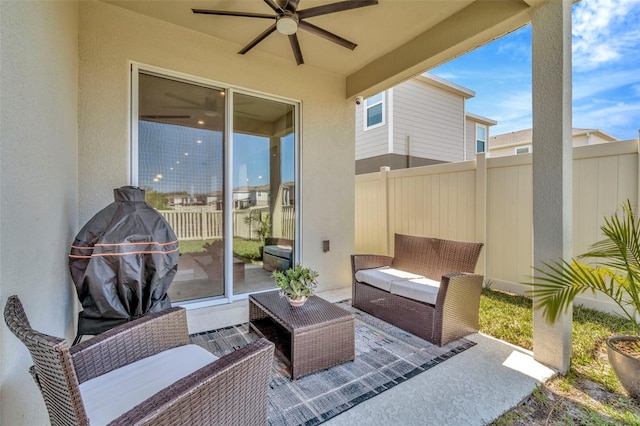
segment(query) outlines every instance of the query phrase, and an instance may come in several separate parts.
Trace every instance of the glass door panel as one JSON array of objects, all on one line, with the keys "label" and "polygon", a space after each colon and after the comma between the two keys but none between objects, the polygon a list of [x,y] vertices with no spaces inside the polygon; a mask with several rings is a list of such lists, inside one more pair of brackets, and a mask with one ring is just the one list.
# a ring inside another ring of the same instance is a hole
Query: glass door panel
[{"label": "glass door panel", "polygon": [[233,294],[240,294],[275,287],[271,274],[274,269],[286,269],[294,263],[295,219],[295,107],[290,104],[248,95],[235,93],[233,100],[233,215]]},{"label": "glass door panel", "polygon": [[170,223],[180,242],[180,256],[177,274],[168,290],[172,302],[178,302],[224,295],[224,242],[223,203],[224,160],[225,90],[184,82],[140,72],[138,76],[138,186],[146,190],[146,201],[158,210]]}]

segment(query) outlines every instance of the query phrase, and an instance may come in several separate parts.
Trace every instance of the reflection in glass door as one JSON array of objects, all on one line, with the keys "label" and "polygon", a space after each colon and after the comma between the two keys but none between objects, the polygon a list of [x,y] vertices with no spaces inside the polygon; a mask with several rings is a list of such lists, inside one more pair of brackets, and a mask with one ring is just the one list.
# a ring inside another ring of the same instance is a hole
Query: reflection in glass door
[{"label": "reflection in glass door", "polygon": [[[274,282],[270,273],[275,269],[286,269],[294,263],[295,219],[295,151],[295,130],[294,125],[295,109],[293,105],[267,99],[236,93],[233,99],[233,213],[232,217],[234,237],[233,282],[233,294],[247,293],[274,287]],[[241,258],[245,259],[243,272],[238,266]]]},{"label": "reflection in glass door", "polygon": [[173,228],[180,242],[180,256],[177,274],[169,288],[169,297],[174,302],[224,295],[223,252],[224,241],[223,204],[225,100],[225,90],[187,83],[140,72],[138,80],[138,186],[144,189],[147,202],[162,213]]},{"label": "reflection in glass door", "polygon": [[178,272],[168,291],[171,302],[178,302],[231,296],[276,287],[270,273],[275,269],[286,269],[294,263],[296,216],[295,142],[295,105],[200,83],[195,83],[134,68],[133,103],[138,115],[132,119],[133,183],[145,189],[147,201],[167,219],[180,241],[180,254]]}]

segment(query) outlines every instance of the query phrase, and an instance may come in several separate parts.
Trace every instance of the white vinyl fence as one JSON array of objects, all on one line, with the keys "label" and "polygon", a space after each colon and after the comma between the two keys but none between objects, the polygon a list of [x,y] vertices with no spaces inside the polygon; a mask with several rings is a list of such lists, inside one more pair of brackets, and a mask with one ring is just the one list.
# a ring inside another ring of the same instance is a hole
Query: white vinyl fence
[{"label": "white vinyl fence", "polygon": [[[187,207],[174,210],[165,210],[159,211],[170,224],[180,241],[191,240],[223,239],[223,210],[216,210],[208,205],[203,207]],[[256,230],[259,222],[244,220],[251,215],[257,218],[269,214],[269,206],[233,210],[233,236],[248,239],[257,239]],[[295,227],[295,206],[282,206],[282,238],[294,239]]]},{"label": "white vinyl fence", "polygon": [[[473,161],[380,172],[355,176],[355,251],[359,253],[393,254],[393,237],[396,232],[460,240],[480,241],[485,243],[477,269],[494,287],[522,294],[526,288],[518,283],[528,281],[533,263],[532,202],[532,153],[487,159],[481,154]],[[574,148],[573,181],[573,249],[576,254],[583,251],[602,237],[600,230],[604,217],[616,211],[625,200],[629,199],[634,207],[638,205],[638,140],[625,141]],[[603,310],[612,310],[613,306],[602,296],[587,294],[577,302]]]}]

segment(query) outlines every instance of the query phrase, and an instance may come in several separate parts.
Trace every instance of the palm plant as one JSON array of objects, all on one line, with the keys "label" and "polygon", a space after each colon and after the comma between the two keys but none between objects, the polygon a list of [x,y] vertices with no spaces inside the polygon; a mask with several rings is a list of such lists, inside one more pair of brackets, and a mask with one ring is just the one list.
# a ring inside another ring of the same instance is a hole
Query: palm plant
[{"label": "palm plant", "polygon": [[543,263],[543,268],[533,268],[537,272],[531,284],[535,287],[529,293],[537,299],[537,308],[542,309],[546,319],[552,323],[571,306],[576,296],[589,290],[594,291],[599,290],[610,298],[621,308],[623,315],[630,319],[636,334],[640,336],[640,324],[635,316],[640,309],[640,218],[628,199],[622,206],[622,214],[613,214],[609,217],[605,217],[605,224],[600,227],[606,238],[592,245],[588,251],[579,255],[576,259],[591,259],[591,265],[575,259],[568,261],[563,259],[550,263]]}]

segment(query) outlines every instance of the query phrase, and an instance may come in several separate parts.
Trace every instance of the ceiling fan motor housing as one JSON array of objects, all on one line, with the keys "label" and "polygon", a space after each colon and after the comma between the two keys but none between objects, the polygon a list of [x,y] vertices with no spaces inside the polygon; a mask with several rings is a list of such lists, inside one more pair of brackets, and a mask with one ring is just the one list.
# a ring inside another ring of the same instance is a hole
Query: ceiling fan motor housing
[{"label": "ceiling fan motor housing", "polygon": [[276,27],[278,31],[282,34],[286,35],[290,35],[295,34],[298,28],[298,18],[292,12],[286,11],[282,14],[277,17]]}]

